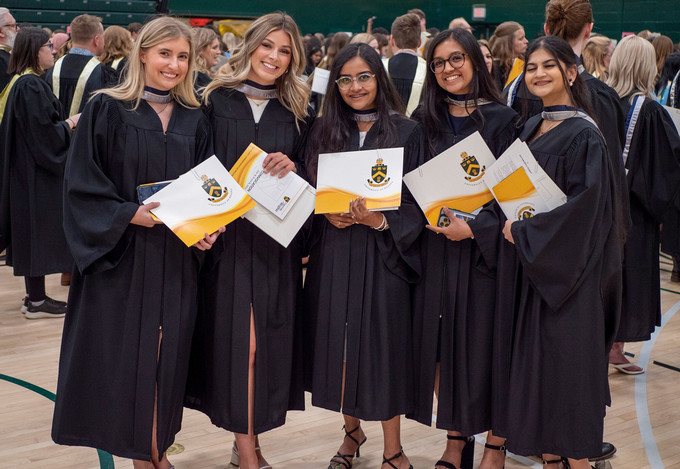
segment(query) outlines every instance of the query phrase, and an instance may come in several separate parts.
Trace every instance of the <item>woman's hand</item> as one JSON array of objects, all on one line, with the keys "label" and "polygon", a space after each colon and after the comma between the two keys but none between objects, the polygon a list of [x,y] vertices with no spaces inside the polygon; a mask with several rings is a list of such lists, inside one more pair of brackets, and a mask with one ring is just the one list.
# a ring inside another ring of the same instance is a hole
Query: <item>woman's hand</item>
[{"label": "woman's hand", "polygon": [[211,234],[205,233],[205,237],[194,244],[193,247],[195,247],[202,251],[209,250],[215,242],[219,235],[224,232],[226,228],[223,226],[218,229],[218,230]]},{"label": "woman's hand", "polygon": [[507,240],[513,244],[515,244],[514,241],[511,231],[511,227],[514,222],[510,220],[506,220],[503,230],[503,234],[506,240]]},{"label": "woman's hand", "polygon": [[154,219],[151,214],[150,211],[160,206],[160,202],[152,202],[139,206],[134,216],[129,223],[133,224],[138,225],[146,227],[152,227],[157,224],[162,224],[162,222]]},{"label": "woman's hand", "polygon": [[325,216],[330,223],[334,226],[339,229],[343,229],[356,223],[350,214],[342,213],[338,213],[336,214],[325,214]]},{"label": "woman's hand", "polygon": [[295,165],[288,157],[288,156],[280,152],[269,153],[263,162],[264,173],[273,176],[277,175],[281,178],[288,174],[291,171],[297,172]]},{"label": "woman's hand", "polygon": [[350,202],[350,214],[357,224],[358,223],[363,224],[372,228],[377,228],[382,224],[384,215],[380,212],[372,212],[367,209],[365,203],[365,198],[357,197],[356,199]]},{"label": "woman's hand", "polygon": [[459,241],[474,237],[473,233],[467,222],[453,215],[448,208],[444,208],[444,212],[450,220],[450,224],[445,227],[439,227],[430,225],[426,225],[426,228],[438,234],[444,234],[446,238],[452,241]]}]

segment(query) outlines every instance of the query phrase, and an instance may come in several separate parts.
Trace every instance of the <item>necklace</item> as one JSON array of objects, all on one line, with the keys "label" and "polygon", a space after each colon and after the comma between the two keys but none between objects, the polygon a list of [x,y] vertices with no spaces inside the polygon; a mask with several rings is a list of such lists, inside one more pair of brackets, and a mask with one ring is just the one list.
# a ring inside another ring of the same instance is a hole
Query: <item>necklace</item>
[{"label": "necklace", "polygon": [[550,120],[551,124],[548,124],[542,131],[539,127],[539,133],[538,135],[539,137],[543,135],[554,128],[563,121],[551,121]]},{"label": "necklace", "polygon": [[150,105],[152,108],[156,113],[159,116],[169,107],[170,103],[171,102],[167,102],[160,111]]}]

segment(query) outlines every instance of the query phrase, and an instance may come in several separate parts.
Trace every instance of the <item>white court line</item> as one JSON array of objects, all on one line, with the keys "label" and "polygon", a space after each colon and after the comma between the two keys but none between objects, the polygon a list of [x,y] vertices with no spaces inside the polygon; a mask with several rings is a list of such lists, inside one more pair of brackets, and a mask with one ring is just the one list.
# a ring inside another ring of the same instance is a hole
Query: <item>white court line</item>
[{"label": "white court line", "polygon": [[636,376],[635,381],[635,397],[637,418],[641,437],[651,469],[661,469],[665,467],[662,460],[657,447],[652,428],[647,403],[646,377],[648,373],[651,353],[657,339],[664,327],[680,309],[680,302],[678,302],[662,316],[661,326],[657,328],[651,336],[649,340],[643,343],[637,363],[638,365],[647,371]]}]

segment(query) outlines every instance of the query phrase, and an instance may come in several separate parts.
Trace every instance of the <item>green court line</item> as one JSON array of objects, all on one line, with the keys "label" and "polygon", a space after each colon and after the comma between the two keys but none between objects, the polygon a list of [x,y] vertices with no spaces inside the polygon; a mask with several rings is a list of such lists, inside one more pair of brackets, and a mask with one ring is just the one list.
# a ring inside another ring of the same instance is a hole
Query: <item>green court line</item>
[{"label": "green court line", "polygon": [[[47,398],[53,402],[55,401],[56,395],[50,391],[23,380],[2,374],[0,374],[0,379],[17,385],[34,392]],[[113,458],[109,453],[97,449],[98,457],[99,457],[100,469],[115,469]]]},{"label": "green court line", "polygon": [[679,294],[680,296],[680,292],[667,289],[663,288],[661,288],[662,291],[671,292],[669,293]]}]

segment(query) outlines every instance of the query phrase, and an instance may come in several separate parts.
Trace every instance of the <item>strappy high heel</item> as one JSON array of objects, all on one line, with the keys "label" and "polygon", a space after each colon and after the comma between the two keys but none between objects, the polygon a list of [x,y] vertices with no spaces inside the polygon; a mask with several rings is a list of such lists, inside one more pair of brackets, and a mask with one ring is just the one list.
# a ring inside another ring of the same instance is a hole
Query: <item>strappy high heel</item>
[{"label": "strappy high heel", "polygon": [[[490,444],[489,443],[485,443],[484,447],[492,450],[501,451],[502,451],[505,457],[507,454],[507,449],[505,445],[505,444],[499,446]],[[502,468],[503,469],[505,469],[505,463]]]},{"label": "strappy high heel", "polygon": [[[232,449],[232,453],[230,463],[233,467],[238,468],[240,467],[239,462],[239,452],[235,441],[234,441]],[[259,468],[260,469],[271,469],[271,465],[266,465]],[[261,450],[260,446],[256,446],[255,449],[256,452]]]},{"label": "strappy high heel", "polygon": [[360,429],[360,424],[356,428],[348,432],[345,426],[341,427],[345,432],[345,437],[349,438],[357,444],[355,452],[348,454],[343,454],[338,451],[335,456],[331,460],[328,469],[349,469],[352,467],[353,459],[356,457],[360,457],[360,447],[366,442],[367,438],[366,435],[360,443],[352,434],[356,432]]},{"label": "strappy high heel", "polygon": [[[391,466],[391,467],[395,469],[399,469],[398,467],[394,465],[391,461],[398,459],[403,456],[403,450],[400,450],[397,454],[389,458],[386,458],[383,454],[383,459],[382,464],[387,464]],[[413,469],[413,468],[412,464],[411,466],[410,464],[409,469]]]},{"label": "strappy high heel", "polygon": [[[474,446],[475,440],[474,436],[468,437],[464,436],[450,435],[447,434],[447,439],[450,440],[465,441],[466,443],[461,454],[461,462],[460,469],[472,469],[474,461]],[[459,469],[453,464],[444,460],[440,460],[435,463],[435,466],[442,466],[448,469]]]},{"label": "strappy high heel", "polygon": [[556,458],[558,459],[548,460],[543,459],[542,462],[543,465],[548,465],[555,464],[564,463],[564,465],[565,469],[569,469],[569,467],[570,467],[566,458]]}]

